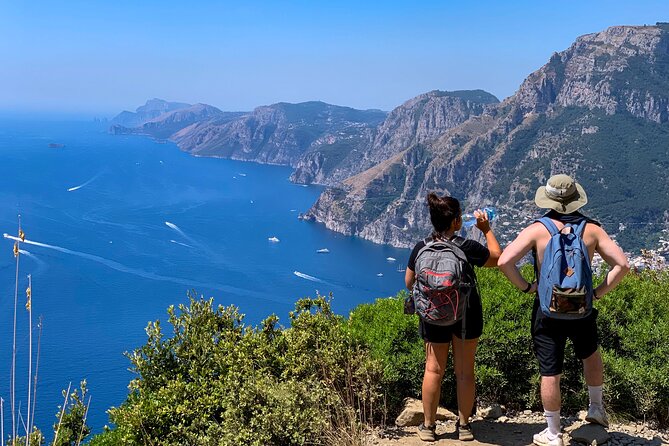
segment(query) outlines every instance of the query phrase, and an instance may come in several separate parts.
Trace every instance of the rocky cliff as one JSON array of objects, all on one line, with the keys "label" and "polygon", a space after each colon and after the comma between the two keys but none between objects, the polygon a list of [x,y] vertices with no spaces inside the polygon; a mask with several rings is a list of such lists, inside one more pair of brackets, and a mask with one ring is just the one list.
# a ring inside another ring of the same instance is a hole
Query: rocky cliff
[{"label": "rocky cliff", "polygon": [[413,145],[431,140],[462,123],[471,117],[482,114],[488,105],[499,103],[496,97],[482,90],[468,91],[439,91],[435,90],[418,96],[407,101],[390,112],[382,124],[372,132],[342,140],[341,138],[314,145],[298,164],[291,180],[300,183],[314,183],[334,185],[347,178],[374,166]]},{"label": "rocky cliff", "polygon": [[212,156],[274,164],[296,165],[304,154],[313,146],[332,144],[339,142],[359,139],[382,122],[387,114],[377,110],[360,110],[332,105],[321,102],[307,102],[298,104],[281,103],[256,108],[253,112],[228,122],[199,122],[178,132],[171,137],[181,149],[199,156]]},{"label": "rocky cliff", "polygon": [[119,125],[111,125],[110,132],[114,134],[132,134],[145,135],[162,140],[169,139],[176,133],[196,123],[213,123],[220,124],[228,122],[243,115],[243,113],[231,112],[224,112],[212,106],[204,104],[196,104],[191,106],[163,113],[137,127],[126,127]]},{"label": "rocky cliff", "polygon": [[345,181],[343,187],[326,190],[306,216],[326,224],[328,228],[347,234],[354,234],[381,243],[409,246],[429,231],[429,220],[425,203],[426,192],[434,190],[461,198],[466,208],[495,204],[502,213],[498,224],[503,240],[514,236],[517,229],[539,213],[533,205],[534,192],[550,175],[563,172],[574,176],[588,191],[590,203],[584,210],[604,220],[606,229],[615,233],[625,248],[636,248],[656,237],[667,224],[666,211],[669,207],[669,122],[669,31],[663,26],[630,27],[621,26],[581,37],[567,50],[553,55],[547,64],[529,76],[514,95],[497,105],[488,105],[484,112],[428,141],[418,142],[375,166]]},{"label": "rocky cliff", "polygon": [[113,118],[110,124],[112,127],[117,126],[132,128],[140,126],[153,119],[157,118],[161,115],[172,111],[190,107],[190,104],[175,102],[170,102],[154,98],[147,101],[144,105],[137,108],[135,112],[123,111]]},{"label": "rocky cliff", "polygon": [[128,127],[118,124],[112,125],[110,131],[115,134],[140,134],[176,142],[181,149],[198,156],[210,156],[295,166],[291,181],[306,184],[314,183],[334,185],[391,157],[414,144],[430,140],[465,121],[470,117],[482,114],[488,106],[498,103],[497,98],[487,92],[477,91],[434,91],[417,96],[398,107],[389,114],[376,110],[359,110],[317,102],[295,104],[281,103],[256,108],[252,113],[239,113],[223,112],[211,106],[199,104],[163,113],[135,127]]}]

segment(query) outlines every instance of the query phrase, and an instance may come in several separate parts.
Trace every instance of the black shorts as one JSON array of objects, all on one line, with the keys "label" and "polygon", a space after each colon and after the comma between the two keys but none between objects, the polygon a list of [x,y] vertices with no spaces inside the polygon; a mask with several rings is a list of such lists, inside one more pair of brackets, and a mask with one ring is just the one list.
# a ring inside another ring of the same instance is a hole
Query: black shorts
[{"label": "black shorts", "polygon": [[[462,320],[450,326],[441,326],[432,324],[425,322],[421,319],[419,323],[419,334],[426,342],[439,343],[450,343],[454,335],[458,338],[462,338]],[[481,336],[483,329],[483,319],[481,301],[475,298],[470,301],[470,308],[466,311],[465,334],[465,339],[476,339]]]},{"label": "black shorts", "polygon": [[598,349],[598,338],[596,320],[598,312],[595,308],[587,318],[572,320],[560,320],[546,317],[539,308],[539,300],[535,298],[532,316],[532,325],[531,330],[533,342],[533,349],[539,363],[540,375],[545,376],[555,376],[561,374],[563,369],[565,347],[567,338],[572,341],[576,357],[582,360],[592,355]]}]

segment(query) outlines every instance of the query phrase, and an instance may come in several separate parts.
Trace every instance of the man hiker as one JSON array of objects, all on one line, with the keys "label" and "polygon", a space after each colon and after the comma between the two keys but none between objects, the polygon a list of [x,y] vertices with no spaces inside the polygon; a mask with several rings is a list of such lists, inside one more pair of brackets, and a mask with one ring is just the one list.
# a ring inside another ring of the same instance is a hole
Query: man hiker
[{"label": "man hiker", "polygon": [[[563,446],[560,422],[560,379],[563,366],[565,345],[568,337],[572,342],[576,356],[582,360],[585,379],[588,386],[590,402],[586,421],[608,427],[608,419],[602,403],[603,363],[598,347],[598,338],[596,322],[597,310],[592,307],[592,301],[601,298],[615,287],[629,270],[628,260],[622,251],[598,223],[578,212],[588,201],[583,187],[567,175],[554,175],[536,192],[535,201],[538,207],[551,210],[543,217],[525,228],[504,251],[498,262],[499,268],[518,289],[529,294],[539,293],[534,302],[531,327],[534,351],[538,361],[541,377],[541,396],[548,427],[533,437],[534,444],[541,446]],[[595,288],[592,283],[591,263],[595,252],[611,267],[602,283]],[[530,250],[534,253],[536,282],[528,283],[521,275],[516,265]]]}]

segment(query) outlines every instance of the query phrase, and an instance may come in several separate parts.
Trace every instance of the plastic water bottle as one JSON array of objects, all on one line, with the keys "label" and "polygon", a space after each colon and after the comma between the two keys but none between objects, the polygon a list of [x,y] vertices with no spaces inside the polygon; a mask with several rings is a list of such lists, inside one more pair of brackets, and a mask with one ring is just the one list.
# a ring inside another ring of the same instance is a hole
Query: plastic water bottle
[{"label": "plastic water bottle", "polygon": [[[477,220],[473,213],[467,213],[462,215],[463,226],[466,228],[469,228],[475,225]],[[486,207],[482,209],[487,215],[489,221],[493,221],[497,218],[497,214],[496,210],[492,207]]]}]

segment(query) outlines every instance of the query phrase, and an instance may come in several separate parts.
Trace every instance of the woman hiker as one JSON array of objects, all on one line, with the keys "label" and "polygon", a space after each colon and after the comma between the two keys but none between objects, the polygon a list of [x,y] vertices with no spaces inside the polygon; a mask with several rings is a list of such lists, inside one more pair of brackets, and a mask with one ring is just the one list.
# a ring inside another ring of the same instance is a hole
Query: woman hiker
[{"label": "woman hiker", "polygon": [[[422,401],[424,413],[424,422],[418,427],[418,435],[421,440],[435,442],[436,414],[441,392],[441,384],[445,369],[450,345],[452,344],[454,365],[457,382],[457,396],[459,417],[458,428],[459,440],[466,441],[474,439],[469,420],[474,408],[475,392],[474,362],[477,343],[483,329],[483,320],[481,300],[477,288],[472,286],[464,316],[465,325],[464,340],[462,338],[462,320],[447,326],[431,324],[421,318],[419,324],[419,332],[425,343],[426,361],[422,389]],[[412,252],[406,269],[405,282],[408,289],[412,290],[416,281],[416,260],[419,252],[429,243],[442,241],[455,244],[467,258],[463,268],[463,275],[470,278],[475,285],[476,278],[474,267],[495,267],[502,251],[491,229],[486,212],[476,211],[476,227],[485,235],[487,247],[473,240],[457,237],[456,232],[462,228],[461,206],[458,200],[452,197],[429,193],[427,198],[433,230],[431,237],[416,244]]]}]

